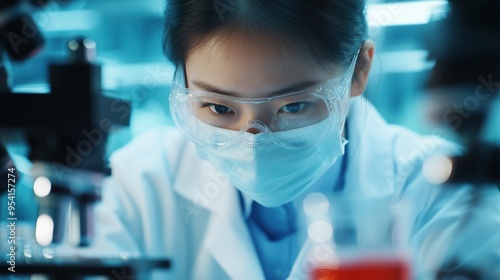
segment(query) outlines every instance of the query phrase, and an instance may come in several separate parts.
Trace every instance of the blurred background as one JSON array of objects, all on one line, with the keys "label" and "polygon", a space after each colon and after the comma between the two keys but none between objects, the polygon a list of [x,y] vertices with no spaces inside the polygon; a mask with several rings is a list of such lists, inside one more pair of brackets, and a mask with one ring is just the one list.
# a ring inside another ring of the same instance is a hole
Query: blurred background
[{"label": "blurred background", "polygon": [[[116,132],[110,135],[107,152],[108,155],[125,144],[136,135],[154,127],[162,125],[172,125],[168,108],[169,85],[174,69],[165,59],[161,48],[164,0],[54,0],[35,13],[34,18],[42,30],[46,39],[46,47],[35,57],[23,62],[12,62],[12,85],[15,91],[48,92],[48,67],[50,63],[64,61],[67,56],[66,48],[68,40],[81,36],[92,39],[97,43],[97,62],[103,66],[103,85],[105,95],[131,100],[133,108],[129,127]],[[367,17],[370,29],[370,37],[375,43],[377,48],[375,61],[371,79],[366,95],[388,122],[403,125],[422,133],[430,133],[425,125],[421,89],[429,71],[433,66],[433,62],[429,61],[424,38],[429,22],[444,16],[448,8],[447,1],[386,1],[368,0]],[[25,219],[35,219],[35,214],[25,210]],[[22,158],[13,158],[20,167],[24,163]],[[20,191],[20,193],[32,195],[31,191]],[[17,197],[29,201],[31,197]],[[10,152],[15,152],[16,147],[10,147]]]},{"label": "blurred background", "polygon": [[[26,62],[13,64],[13,84],[18,90],[38,88],[42,91],[47,87],[47,64],[65,58],[65,47],[68,40],[77,36],[84,36],[97,41],[98,60],[104,67],[103,75],[104,89],[108,95],[114,95],[129,99],[133,102],[134,108],[130,130],[130,136],[134,135],[155,126],[170,123],[168,109],[168,96],[170,79],[173,69],[166,61],[161,50],[162,29],[164,0],[55,0],[35,14],[35,19],[45,33],[47,44],[42,53]],[[366,94],[389,122],[404,125],[419,131],[423,130],[418,103],[421,95],[418,91],[433,63],[428,61],[424,43],[425,27],[434,18],[443,16],[447,9],[447,1],[392,1],[368,0],[367,18],[370,26],[370,38],[376,43],[377,51],[371,85]]]}]

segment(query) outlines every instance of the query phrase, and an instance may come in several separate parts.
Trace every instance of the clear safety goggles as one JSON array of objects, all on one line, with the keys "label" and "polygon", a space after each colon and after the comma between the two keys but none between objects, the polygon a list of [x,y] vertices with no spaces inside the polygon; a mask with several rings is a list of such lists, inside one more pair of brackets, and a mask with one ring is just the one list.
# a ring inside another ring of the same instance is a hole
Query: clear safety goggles
[{"label": "clear safety goggles", "polygon": [[[350,95],[351,82],[358,54],[357,52],[345,73],[309,89],[265,98],[240,98],[217,93],[190,89],[185,87],[185,73],[183,67],[178,67],[175,72],[170,95],[170,108],[173,121],[180,131],[189,139],[198,145],[214,148],[224,148],[245,140],[250,132],[266,134],[258,138],[266,143],[273,143],[288,148],[301,148],[317,144],[336,131],[342,129],[346,114]],[[246,116],[258,116],[258,118],[248,117]]]}]

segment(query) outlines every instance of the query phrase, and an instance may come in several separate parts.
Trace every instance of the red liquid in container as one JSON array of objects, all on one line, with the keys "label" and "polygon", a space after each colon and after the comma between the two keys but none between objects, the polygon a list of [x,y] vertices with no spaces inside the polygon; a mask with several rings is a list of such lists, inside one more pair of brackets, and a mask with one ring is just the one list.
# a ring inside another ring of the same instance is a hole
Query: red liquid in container
[{"label": "red liquid in container", "polygon": [[394,260],[366,260],[343,264],[333,267],[318,267],[313,269],[311,275],[311,279],[316,280],[410,280],[410,271],[408,266],[404,261]]}]

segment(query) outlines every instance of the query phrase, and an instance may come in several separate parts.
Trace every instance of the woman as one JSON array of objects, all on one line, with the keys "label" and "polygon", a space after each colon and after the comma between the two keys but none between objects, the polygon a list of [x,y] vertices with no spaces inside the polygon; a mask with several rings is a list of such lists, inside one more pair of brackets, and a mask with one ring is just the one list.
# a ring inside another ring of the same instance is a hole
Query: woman
[{"label": "woman", "polygon": [[[369,197],[413,197],[419,207],[413,226],[412,239],[415,244],[428,243],[427,236],[440,237],[443,229],[458,222],[460,214],[441,209],[460,209],[460,198],[465,192],[444,190],[428,185],[419,173],[423,159],[444,145],[440,141],[421,137],[405,129],[387,124],[362,96],[367,84],[375,47],[367,38],[364,0],[282,0],[200,1],[170,0],[166,7],[164,47],[166,56],[176,67],[170,100],[171,112],[177,128],[162,128],[143,135],[112,156],[113,175],[108,181],[100,218],[100,241],[95,245],[101,249],[114,245],[114,249],[153,256],[167,256],[173,259],[172,279],[285,279],[289,274],[303,241],[295,218],[305,196],[312,192],[321,192],[328,196],[338,193]],[[431,246],[422,249],[421,259],[433,250]],[[485,248],[474,246],[470,254],[481,253]],[[439,265],[443,260],[435,258],[433,265]]]}]

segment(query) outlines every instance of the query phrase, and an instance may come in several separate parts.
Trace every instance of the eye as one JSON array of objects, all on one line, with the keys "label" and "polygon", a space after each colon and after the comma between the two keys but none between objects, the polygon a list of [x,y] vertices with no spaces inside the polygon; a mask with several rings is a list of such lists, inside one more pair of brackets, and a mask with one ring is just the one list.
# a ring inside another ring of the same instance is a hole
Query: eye
[{"label": "eye", "polygon": [[306,103],[304,102],[294,102],[296,103],[292,103],[284,105],[280,110],[281,111],[285,113],[290,113],[292,114],[300,112],[306,105]]},{"label": "eye", "polygon": [[232,112],[232,110],[228,107],[223,105],[217,104],[208,103],[201,106],[203,107],[207,107],[212,113],[221,115],[226,114]]}]

